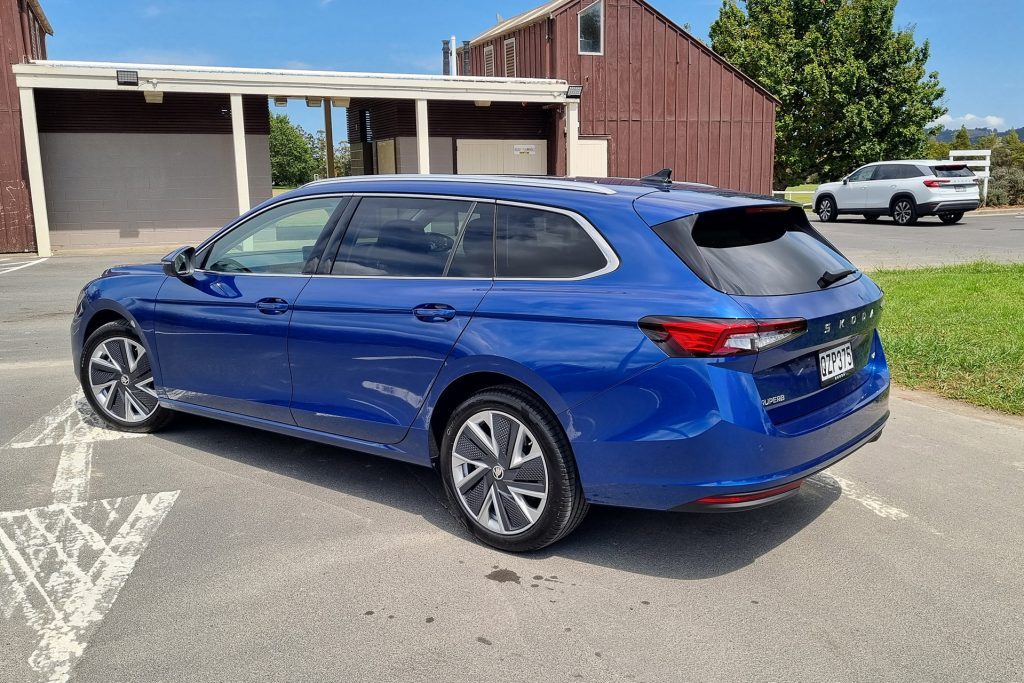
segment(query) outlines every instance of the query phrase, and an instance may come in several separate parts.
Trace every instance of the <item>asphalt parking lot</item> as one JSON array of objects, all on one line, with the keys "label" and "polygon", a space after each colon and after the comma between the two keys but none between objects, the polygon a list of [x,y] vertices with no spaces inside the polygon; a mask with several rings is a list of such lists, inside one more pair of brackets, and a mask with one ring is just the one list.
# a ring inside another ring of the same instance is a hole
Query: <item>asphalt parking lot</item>
[{"label": "asphalt parking lot", "polygon": [[[0,257],[0,680],[366,680],[396,681],[565,680],[610,681],[745,680],[1021,680],[1024,663],[1024,495],[1024,421],[897,389],[891,401],[892,418],[881,440],[814,478],[796,497],[767,509],[734,515],[694,515],[596,508],[572,537],[529,556],[504,554],[475,543],[447,510],[439,482],[429,470],[198,418],[183,417],[163,433],[131,438],[99,428],[81,409],[69,358],[68,324],[79,286],[110,264],[147,259],[145,255],[59,256],[16,270],[10,267],[32,259]],[[862,268],[986,258],[1024,260],[1024,219],[978,216],[957,227],[925,222],[910,229],[845,220],[824,230]]]}]

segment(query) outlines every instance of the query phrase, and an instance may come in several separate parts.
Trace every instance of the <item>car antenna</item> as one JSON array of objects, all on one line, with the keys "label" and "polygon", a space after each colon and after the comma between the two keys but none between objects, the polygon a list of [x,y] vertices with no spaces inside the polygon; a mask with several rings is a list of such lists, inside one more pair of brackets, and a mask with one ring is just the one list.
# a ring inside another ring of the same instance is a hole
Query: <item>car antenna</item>
[{"label": "car antenna", "polygon": [[667,188],[672,185],[672,174],[673,172],[671,168],[665,168],[655,173],[642,177],[640,180],[645,183]]}]

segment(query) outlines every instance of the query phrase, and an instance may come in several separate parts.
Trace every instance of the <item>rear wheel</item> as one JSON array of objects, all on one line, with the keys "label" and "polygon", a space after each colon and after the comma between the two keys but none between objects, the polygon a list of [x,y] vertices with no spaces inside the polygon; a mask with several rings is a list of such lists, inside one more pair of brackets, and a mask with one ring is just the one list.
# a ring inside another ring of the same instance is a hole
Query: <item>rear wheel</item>
[{"label": "rear wheel", "polygon": [[152,432],[164,426],[172,416],[172,412],[158,404],[149,355],[129,323],[121,320],[101,326],[89,336],[83,348],[80,370],[81,385],[88,401],[97,414],[110,426],[119,430],[133,432]]},{"label": "rear wheel", "polygon": [[538,549],[555,542],[569,533],[581,522],[588,509],[579,480],[570,445],[555,417],[539,400],[517,387],[507,386],[484,391],[470,398],[457,408],[447,425],[441,447],[440,467],[446,493],[464,525],[480,540],[504,551],[525,551]]},{"label": "rear wheel", "polygon": [[829,196],[821,198],[818,203],[817,212],[819,217],[822,222],[833,222],[837,220],[838,214],[837,207],[833,198]]},{"label": "rear wheel", "polygon": [[910,199],[905,197],[901,197],[894,202],[892,208],[892,216],[894,221],[899,225],[907,226],[915,224],[918,217],[915,203]]},{"label": "rear wheel", "polygon": [[964,212],[946,212],[938,214],[939,218],[943,224],[956,224],[963,218]]}]

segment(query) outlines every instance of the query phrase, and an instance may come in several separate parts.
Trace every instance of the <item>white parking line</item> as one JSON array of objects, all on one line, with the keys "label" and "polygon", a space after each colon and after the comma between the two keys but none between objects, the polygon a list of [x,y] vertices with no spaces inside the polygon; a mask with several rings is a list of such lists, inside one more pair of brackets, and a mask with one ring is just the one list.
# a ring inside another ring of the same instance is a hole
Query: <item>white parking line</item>
[{"label": "white parking line", "polygon": [[67,681],[91,636],[110,609],[137,562],[179,496],[180,490],[87,501],[92,467],[92,451],[94,442],[146,436],[106,429],[91,410],[81,391],[65,400],[10,441],[4,448],[23,449],[58,445],[62,448],[52,487],[53,505],[0,513],[0,614],[9,620],[17,617],[36,633],[35,647],[27,662],[43,681]]},{"label": "white parking line", "polygon": [[38,264],[48,260],[48,257],[44,257],[28,262],[16,262],[13,264],[4,263],[3,265],[0,265],[0,275],[2,275]]},{"label": "white parking line", "polygon": [[943,536],[941,532],[913,516],[908,512],[881,499],[854,482],[836,475],[829,472],[820,472],[806,480],[812,484],[838,492],[843,496],[858,503],[880,517],[895,521],[908,521],[934,535]]}]

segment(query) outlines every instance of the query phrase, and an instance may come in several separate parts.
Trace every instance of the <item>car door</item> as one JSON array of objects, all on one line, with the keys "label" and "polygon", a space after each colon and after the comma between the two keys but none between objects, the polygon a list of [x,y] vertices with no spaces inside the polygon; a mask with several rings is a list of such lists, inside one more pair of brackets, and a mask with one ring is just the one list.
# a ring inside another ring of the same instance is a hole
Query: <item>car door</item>
[{"label": "car door", "polygon": [[395,444],[405,437],[444,361],[492,284],[494,204],[488,200],[437,197],[372,195],[358,198],[346,227],[337,229],[319,270],[297,300],[291,323],[289,352],[293,382],[292,415],[299,426],[374,443]]},{"label": "car door", "polygon": [[156,349],[166,397],[180,402],[290,424],[291,383],[287,354],[287,339],[293,304],[311,277],[306,268],[324,246],[346,200],[338,196],[290,200],[265,209],[222,234],[197,253],[197,266],[191,278],[169,278],[160,289],[155,308]]},{"label": "car door", "polygon": [[864,207],[881,211],[887,211],[892,197],[906,184],[904,169],[908,169],[913,167],[897,164],[883,164],[875,166],[876,170],[871,181],[865,184],[866,190]]},{"label": "car door", "polygon": [[868,188],[876,171],[877,166],[864,166],[850,174],[842,186],[837,189],[836,201],[839,209],[843,211],[864,209],[867,205],[867,196]]}]

